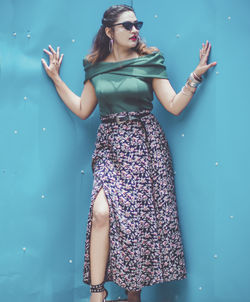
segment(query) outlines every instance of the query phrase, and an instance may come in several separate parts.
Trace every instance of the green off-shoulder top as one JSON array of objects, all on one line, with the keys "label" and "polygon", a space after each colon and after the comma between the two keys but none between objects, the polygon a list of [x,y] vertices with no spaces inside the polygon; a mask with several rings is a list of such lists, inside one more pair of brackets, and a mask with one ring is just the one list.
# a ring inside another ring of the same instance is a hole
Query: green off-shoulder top
[{"label": "green off-shoulder top", "polygon": [[152,78],[161,78],[168,79],[164,63],[165,59],[163,53],[160,51],[154,51],[152,53],[135,58],[116,62],[103,62],[103,61],[92,64],[84,57],[83,63],[85,72],[85,76],[84,85],[87,80],[90,80],[94,87],[98,101],[100,113],[101,117],[113,113],[117,113],[125,111],[140,111],[145,109],[152,110],[154,105],[152,103],[153,97]]}]

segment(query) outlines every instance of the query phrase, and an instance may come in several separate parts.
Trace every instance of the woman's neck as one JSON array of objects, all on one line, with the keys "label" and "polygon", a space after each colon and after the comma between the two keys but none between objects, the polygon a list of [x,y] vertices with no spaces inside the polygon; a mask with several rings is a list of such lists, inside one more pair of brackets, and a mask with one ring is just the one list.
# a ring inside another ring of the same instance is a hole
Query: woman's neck
[{"label": "woman's neck", "polygon": [[136,58],[140,57],[139,56],[137,52],[133,50],[130,50],[126,52],[117,51],[113,49],[113,50],[108,56],[105,60],[108,59],[108,61],[115,62],[131,59]]}]

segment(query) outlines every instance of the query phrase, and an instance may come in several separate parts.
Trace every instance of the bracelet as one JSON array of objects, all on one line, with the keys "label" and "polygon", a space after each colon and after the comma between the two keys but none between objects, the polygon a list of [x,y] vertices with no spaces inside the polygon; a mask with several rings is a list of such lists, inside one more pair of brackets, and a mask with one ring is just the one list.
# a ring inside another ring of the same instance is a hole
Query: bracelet
[{"label": "bracelet", "polygon": [[[198,87],[198,86],[202,81],[202,78],[198,78],[201,79],[201,80],[197,80],[192,72],[187,80],[187,82],[190,87],[194,87],[194,88]],[[198,77],[197,74],[196,76]]]},{"label": "bracelet", "polygon": [[199,86],[199,84],[191,81],[189,80],[188,79],[187,83],[189,86],[195,88]]},{"label": "bracelet", "polygon": [[192,72],[189,77],[191,80],[197,83],[197,82],[200,83],[202,82],[202,78],[198,76],[196,76],[198,75],[194,73],[194,72]]},{"label": "bracelet", "polygon": [[186,85],[182,87],[181,92],[185,95],[190,96],[194,94],[195,93],[189,90],[190,94],[185,93],[183,89],[184,87],[188,88],[187,87]]},{"label": "bracelet", "polygon": [[193,74],[193,75],[196,80],[202,82],[202,77],[198,76],[194,71]]},{"label": "bracelet", "polygon": [[189,79],[187,80],[187,84],[191,87],[195,88],[199,86],[197,85],[201,84],[199,83],[194,82]]},{"label": "bracelet", "polygon": [[[203,79],[194,72],[192,72],[187,80],[186,85],[182,87],[181,92],[185,95],[190,96],[194,94],[196,92],[194,91],[190,91],[188,88],[188,86],[193,88],[197,88],[199,86]],[[185,86],[189,91],[191,93],[185,93],[183,89]]]},{"label": "bracelet", "polygon": [[[190,91],[188,87],[186,82],[185,84],[185,87]],[[191,91],[193,94],[196,90],[195,89],[195,91]]]},{"label": "bracelet", "polygon": [[193,91],[189,90],[187,83],[186,82],[184,87],[186,87],[188,91],[190,91],[193,95],[196,91],[196,89]]}]

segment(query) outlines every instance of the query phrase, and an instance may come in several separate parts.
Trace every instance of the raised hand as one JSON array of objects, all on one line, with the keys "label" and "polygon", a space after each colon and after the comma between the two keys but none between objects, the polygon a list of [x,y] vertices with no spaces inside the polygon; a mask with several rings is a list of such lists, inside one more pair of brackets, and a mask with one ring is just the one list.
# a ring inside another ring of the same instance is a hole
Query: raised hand
[{"label": "raised hand", "polygon": [[49,46],[51,52],[45,49],[42,50],[49,55],[50,65],[49,63],[49,67],[44,59],[41,59],[43,65],[48,76],[53,80],[59,77],[59,73],[62,60],[64,55],[62,53],[60,58],[59,49],[61,47],[57,47],[57,51],[54,50],[50,44]]},{"label": "raised hand", "polygon": [[207,62],[211,47],[211,44],[207,41],[206,40],[206,44],[202,43],[202,48],[200,51],[200,61],[198,65],[195,70],[195,73],[199,76],[200,76],[206,72],[207,72],[208,69],[216,65],[217,63],[218,62],[213,62],[209,64],[207,64]]}]

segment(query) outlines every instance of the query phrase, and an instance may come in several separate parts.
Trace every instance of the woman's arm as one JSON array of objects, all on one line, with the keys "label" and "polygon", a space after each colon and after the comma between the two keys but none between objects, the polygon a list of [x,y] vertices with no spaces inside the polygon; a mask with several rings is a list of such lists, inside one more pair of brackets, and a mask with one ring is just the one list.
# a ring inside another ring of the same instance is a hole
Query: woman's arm
[{"label": "woman's arm", "polygon": [[91,114],[95,108],[97,104],[97,99],[94,87],[90,81],[88,80],[85,84],[82,92],[81,97],[78,96],[70,90],[68,86],[62,80],[59,75],[60,66],[62,61],[63,53],[60,58],[59,47],[57,47],[57,52],[49,45],[52,52],[50,52],[45,49],[43,50],[49,55],[50,61],[50,65],[48,66],[44,59],[41,59],[43,65],[47,74],[53,82],[60,97],[67,107],[75,114],[82,119],[87,119]]},{"label": "woman's arm", "polygon": [[[188,85],[183,87],[183,90],[176,94],[169,81],[170,80],[164,79],[154,78],[152,82],[152,86],[155,93],[157,97],[162,104],[166,110],[175,115],[179,115],[188,104],[197,88],[188,86]],[[202,48],[200,51],[200,62],[194,71],[197,76],[201,77],[208,69],[217,64],[216,62],[211,63],[207,65],[207,61],[209,53],[211,48],[211,45],[207,40],[206,45],[202,42]]]},{"label": "woman's arm", "polygon": [[94,86],[92,84],[89,80],[86,82],[82,91],[81,97],[77,96],[76,94],[72,92],[59,76],[55,78],[54,77],[53,81],[57,91],[60,97],[68,108],[79,117],[84,120],[88,118],[94,110],[97,104],[97,98],[95,92]]},{"label": "woman's arm", "polygon": [[69,88],[63,81],[60,77],[61,76],[58,76],[52,79],[58,94],[67,107],[75,114],[79,117],[80,117],[80,97],[71,91]]},{"label": "woman's arm", "polygon": [[[155,93],[158,99],[166,110],[175,115],[179,115],[188,104],[190,101],[192,97],[192,95],[187,95],[182,93],[182,91],[181,91],[177,94],[170,84],[169,80],[165,79],[154,78],[152,82],[152,86]],[[191,87],[187,89],[188,88],[184,87],[183,90],[188,93],[190,91],[195,92],[196,88]]]}]

